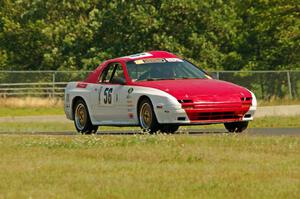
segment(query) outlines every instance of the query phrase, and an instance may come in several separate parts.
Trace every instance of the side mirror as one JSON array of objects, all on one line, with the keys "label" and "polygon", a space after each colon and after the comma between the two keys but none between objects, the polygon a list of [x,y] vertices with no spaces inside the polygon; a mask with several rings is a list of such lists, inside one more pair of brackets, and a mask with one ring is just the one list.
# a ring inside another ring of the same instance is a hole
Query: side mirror
[{"label": "side mirror", "polygon": [[124,78],[118,77],[114,77],[116,78],[113,78],[111,83],[115,84],[119,84],[124,85],[126,84],[126,80]]},{"label": "side mirror", "polygon": [[213,79],[218,79],[218,74],[215,72],[210,72],[212,73],[207,73],[207,75]]}]

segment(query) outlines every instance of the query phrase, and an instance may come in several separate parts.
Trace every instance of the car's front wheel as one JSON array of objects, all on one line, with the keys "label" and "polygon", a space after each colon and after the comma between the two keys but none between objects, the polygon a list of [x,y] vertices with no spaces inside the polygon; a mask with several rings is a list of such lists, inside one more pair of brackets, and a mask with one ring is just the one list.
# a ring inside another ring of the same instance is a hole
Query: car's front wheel
[{"label": "car's front wheel", "polygon": [[248,125],[248,121],[244,121],[242,122],[238,122],[224,123],[225,128],[230,132],[240,133],[241,132],[247,129]]},{"label": "car's front wheel", "polygon": [[139,118],[140,127],[145,131],[152,133],[154,133],[159,130],[159,124],[156,117],[151,101],[147,98],[144,98],[139,104],[138,114]]},{"label": "car's front wheel", "polygon": [[76,129],[79,133],[85,134],[89,134],[96,133],[98,128],[98,126],[93,125],[91,122],[86,104],[82,99],[80,99],[75,102],[74,111],[74,122]]}]

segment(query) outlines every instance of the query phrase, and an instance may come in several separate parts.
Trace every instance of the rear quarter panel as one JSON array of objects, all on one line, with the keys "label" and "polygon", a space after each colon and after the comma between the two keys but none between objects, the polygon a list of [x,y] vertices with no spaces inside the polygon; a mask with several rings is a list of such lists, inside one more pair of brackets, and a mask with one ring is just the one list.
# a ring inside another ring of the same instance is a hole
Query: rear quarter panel
[{"label": "rear quarter panel", "polygon": [[91,110],[90,103],[90,88],[88,83],[85,83],[88,85],[84,88],[81,88],[77,87],[77,86],[79,82],[72,82],[68,83],[65,89],[64,106],[64,110],[67,118],[71,120],[73,120],[73,106],[75,101],[73,100],[77,97],[78,97],[82,98],[85,102],[88,108],[88,110]]}]

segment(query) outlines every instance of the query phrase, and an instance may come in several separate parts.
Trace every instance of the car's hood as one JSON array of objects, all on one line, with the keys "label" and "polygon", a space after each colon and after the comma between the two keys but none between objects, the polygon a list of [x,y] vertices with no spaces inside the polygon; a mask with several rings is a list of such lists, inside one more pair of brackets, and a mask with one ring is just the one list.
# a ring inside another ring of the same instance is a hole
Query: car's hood
[{"label": "car's hood", "polygon": [[183,100],[186,99],[196,101],[224,101],[239,100],[243,97],[251,98],[251,93],[246,89],[240,86],[227,82],[218,80],[210,79],[185,79],[181,80],[169,80],[151,81],[147,81],[135,82],[135,85],[149,87],[158,89],[166,92],[170,94],[179,100]]}]

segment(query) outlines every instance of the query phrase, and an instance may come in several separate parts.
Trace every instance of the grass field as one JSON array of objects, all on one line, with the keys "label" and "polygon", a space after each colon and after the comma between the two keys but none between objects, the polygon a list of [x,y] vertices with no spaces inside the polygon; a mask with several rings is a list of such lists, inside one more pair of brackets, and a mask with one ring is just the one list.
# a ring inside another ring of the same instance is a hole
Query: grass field
[{"label": "grass field", "polygon": [[0,110],[0,117],[17,116],[29,116],[48,115],[63,115],[64,113],[64,111],[62,107],[22,107],[15,108],[1,107]]},{"label": "grass field", "polygon": [[[68,131],[75,132],[75,128],[73,122],[41,122],[36,121],[32,122],[0,122],[0,132],[12,133],[29,132],[27,133],[42,132]],[[257,118],[249,124],[249,128],[300,128],[300,117],[295,116],[293,117],[273,117]],[[224,128],[223,124],[218,124],[216,125],[208,125],[186,126],[180,127],[179,131],[183,131],[183,132],[187,131],[192,128],[202,129],[204,130],[209,128],[222,129]],[[120,128],[116,127],[107,127],[103,126],[99,128],[98,132],[109,130],[132,130],[130,129],[138,130],[141,128],[137,127],[124,127]]]},{"label": "grass field", "polygon": [[[42,131],[67,131],[76,132],[72,122],[47,122],[33,121],[31,122],[0,122],[0,132],[5,132],[11,135],[0,135],[0,198],[128,198],[132,199],[137,198],[226,198],[297,198],[300,194],[300,137],[286,136],[250,136],[246,134],[214,134],[198,136],[178,135],[143,135],[121,136],[114,135],[90,136],[61,136],[15,135],[22,132],[32,133]],[[52,101],[41,101],[28,99],[25,107],[22,101],[6,101],[4,105],[0,107],[0,116],[59,115],[63,114],[62,101]],[[268,117],[266,118],[257,118],[250,123],[250,127],[261,127],[300,128],[300,117]],[[186,131],[190,128],[223,128],[223,124],[203,126],[181,127],[181,130]],[[98,131],[105,130],[120,130],[119,128],[105,127],[100,127]]]},{"label": "grass field", "polygon": [[[28,116],[51,115],[64,115],[63,106],[63,101],[59,99],[23,98],[9,98],[7,99],[0,99],[1,106],[0,109],[0,117]],[[74,125],[70,122],[47,122],[33,121],[31,122],[0,122],[0,132],[7,132],[11,133],[26,132],[53,131],[75,131]],[[250,122],[249,128],[300,128],[300,117],[295,116],[291,117],[273,117],[257,118],[252,122]],[[206,129],[209,128],[224,128],[222,124],[218,125],[211,125],[199,126],[183,127],[182,126],[180,130],[184,131],[190,128]],[[120,128],[104,127],[100,127],[99,131],[112,130],[132,129],[133,128]],[[275,104],[280,101],[272,101],[269,103]],[[286,103],[296,102],[298,101],[288,101],[287,99]],[[133,129],[140,129],[134,127]]]},{"label": "grass field", "polygon": [[0,198],[142,198],[242,198],[297,198],[300,194],[300,137],[264,137],[233,135],[223,135],[192,136],[180,135],[146,135],[124,136],[16,136],[0,136]]},{"label": "grass field", "polygon": [[5,98],[7,99],[0,98],[0,105],[1,103],[0,111],[0,117],[11,116],[24,116],[45,115],[59,115],[64,114],[63,106],[63,102],[62,99],[49,98],[38,98],[29,97],[25,98]]},{"label": "grass field", "polygon": [[272,99],[268,101],[258,100],[258,106],[270,106],[287,105],[299,105],[300,103],[300,99]]},{"label": "grass field", "polygon": [[[42,98],[38,98],[29,97],[25,98],[12,98],[2,99],[0,97],[0,105],[1,103],[0,112],[0,117],[11,116],[24,116],[47,115],[60,115],[64,114],[63,106],[63,102],[62,99]],[[300,104],[300,100],[293,100],[285,99],[283,100],[260,101],[258,102],[259,107],[260,106],[268,106],[283,105],[287,105]]]}]

